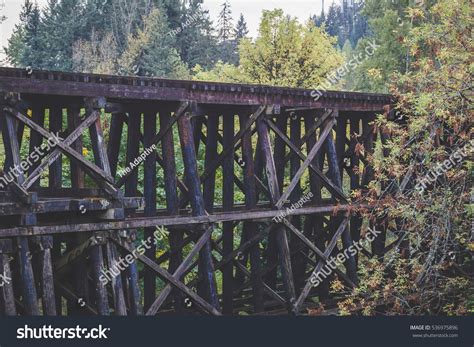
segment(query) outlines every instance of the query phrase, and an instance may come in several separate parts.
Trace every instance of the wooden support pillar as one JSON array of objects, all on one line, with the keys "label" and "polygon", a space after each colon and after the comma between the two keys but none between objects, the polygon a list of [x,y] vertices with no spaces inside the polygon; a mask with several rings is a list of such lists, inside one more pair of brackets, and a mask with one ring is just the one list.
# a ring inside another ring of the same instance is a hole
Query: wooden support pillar
[{"label": "wooden support pillar", "polygon": [[[173,129],[164,134],[162,142],[163,167],[164,171],[164,187],[166,195],[167,213],[172,216],[179,214],[179,203],[177,189],[178,184],[177,180],[176,163],[174,144]],[[171,254],[169,264],[169,272],[174,273],[182,262],[182,252],[183,232],[180,230],[175,230],[169,234],[169,238]],[[172,121],[170,114],[172,110],[164,108],[166,109],[161,110],[159,115],[160,119],[160,128],[163,129]],[[175,309],[179,314],[182,310],[182,301],[184,300],[180,291],[174,289],[172,293]]]},{"label": "wooden support pillar", "polygon": [[[138,315],[142,313],[142,309],[140,295],[138,271],[136,261],[134,261],[125,271],[122,278],[127,285],[128,302],[131,315]],[[127,144],[126,165],[130,165],[130,163],[134,162],[139,155],[139,142],[141,118],[141,113],[136,111],[129,113],[128,125]],[[138,178],[138,170],[134,170],[127,179],[125,185],[125,196],[137,196]],[[125,237],[128,244],[131,248],[134,248],[132,242],[136,237],[136,230],[129,230]]]},{"label": "wooden support pillar", "polygon": [[[285,228],[283,225],[277,227],[275,231],[277,248],[279,261],[280,261],[283,283],[285,290],[288,309],[290,311],[295,300],[295,292],[289,247]],[[261,139],[262,149],[266,164],[266,171],[270,193],[272,198],[272,204],[275,206],[280,197],[280,188],[278,185],[278,180],[275,166],[274,157],[272,152],[269,133],[268,126],[262,118],[257,121],[258,134]]]},{"label": "wooden support pillar", "polygon": [[14,295],[11,269],[10,264],[10,260],[14,258],[10,257],[13,253],[13,247],[11,239],[0,239],[0,270],[1,280],[2,286],[0,286],[0,306],[2,309],[2,315],[11,316],[16,316],[17,314]]},{"label": "wooden support pillar", "polygon": [[[60,188],[62,184],[62,155],[59,155],[58,159],[57,159],[50,165],[49,170],[49,188]],[[63,111],[61,107],[57,106],[50,107],[49,122],[49,128],[52,133],[57,134],[62,132],[62,121]]]},{"label": "wooden support pillar", "polygon": [[56,301],[53,275],[51,259],[51,250],[53,247],[53,236],[42,236],[40,237],[36,237],[33,242],[37,247],[37,255],[39,262],[39,271],[38,271],[43,307],[43,311],[44,315],[52,316],[56,316]]},{"label": "wooden support pillar", "polygon": [[[282,192],[285,173],[285,165],[286,147],[284,141],[279,137],[275,138],[274,162],[275,166],[277,183],[280,196]],[[276,236],[276,233],[271,233],[269,236],[268,244],[266,252],[266,258],[268,263],[276,263],[278,255]],[[271,288],[276,289],[277,279],[277,269],[275,268],[266,275],[265,281]],[[281,115],[276,118],[276,125],[285,136],[287,133],[288,121],[287,117]],[[262,157],[266,154],[262,153]]]},{"label": "wooden support pillar", "polygon": [[[152,150],[146,157],[144,165],[144,186],[145,208],[144,213],[146,217],[151,217],[156,216],[156,204],[157,200],[156,191],[157,178],[156,161],[157,158],[156,151]],[[149,268],[145,268],[144,275],[144,311],[147,311],[154,301],[156,297],[156,275],[153,270]],[[156,130],[157,116],[155,112],[151,111],[144,114],[144,145],[145,149],[150,148],[153,144],[153,139],[156,134]],[[152,260],[156,260],[156,246],[153,241],[149,248],[145,249],[145,255]],[[144,228],[144,234],[145,240],[153,239],[154,237],[155,228],[151,227],[152,228]]]},{"label": "wooden support pillar", "polygon": [[[328,159],[329,169],[329,176],[332,181],[338,188],[342,189],[342,182],[340,178],[341,177],[339,163],[332,133],[329,133],[325,143]],[[345,265],[348,275],[352,282],[356,283],[356,285],[358,281],[357,276],[357,269],[354,256],[350,254],[347,260],[346,259]],[[348,225],[344,230],[342,234],[342,238],[343,244],[344,249],[348,249],[353,244]],[[335,218],[336,225],[339,225],[342,220],[341,218]]]},{"label": "wooden support pillar", "polygon": [[[190,200],[194,216],[203,216],[207,214],[204,205],[203,195],[200,189],[200,182],[197,164],[196,150],[190,116],[192,115],[188,112],[185,115],[180,117],[178,121],[178,126],[185,170],[185,174],[190,195]],[[205,293],[197,293],[206,299],[216,310],[219,306],[217,288],[215,280],[211,249],[211,241],[209,240],[200,251],[199,262],[199,271],[201,279],[204,283]]]},{"label": "wooden support pillar", "polygon": [[[305,233],[314,243],[319,249],[325,249],[326,233],[324,227],[324,217],[319,215],[306,216],[305,227]],[[312,203],[318,205],[322,203],[322,185],[321,180],[312,169],[310,172],[310,189],[313,194]],[[323,146],[313,160],[313,164],[322,171],[323,170],[324,156],[324,148]],[[307,134],[315,127],[316,122],[313,114],[305,115],[305,129]],[[321,298],[327,298],[329,295],[329,285],[328,281],[325,281],[319,285],[319,293]],[[311,136],[306,136],[306,147],[308,151],[316,145],[316,135],[314,132]]]},{"label": "wooden support pillar", "polygon": [[123,126],[126,119],[126,115],[122,113],[112,114],[111,119],[109,134],[109,139],[108,143],[107,152],[110,163],[111,174],[114,178],[116,176],[119,157],[122,139],[123,130]]},{"label": "wooden support pillar", "polygon": [[[297,253],[292,256],[292,270],[294,275],[296,291],[298,290],[303,286],[305,278],[305,259],[303,254]],[[294,116],[290,118],[290,138],[293,144],[299,149],[301,148],[301,114],[294,114]],[[301,160],[295,153],[291,153],[290,160],[290,177],[294,177],[297,173],[300,167]],[[302,191],[301,184],[298,183],[290,196],[290,201],[292,204],[298,202],[302,196]],[[302,244],[301,240],[296,235],[292,234],[291,237],[290,249],[296,249],[301,248]],[[301,230],[302,220],[300,216],[294,216],[289,219],[296,229]]]},{"label": "wooden support pillar", "polygon": [[[37,298],[37,294],[31,260],[31,254],[29,248],[28,238],[24,237],[17,237],[16,240],[18,269],[21,283],[20,283],[24,307],[26,315],[39,315],[39,310]],[[3,136],[5,151],[9,160],[5,162],[11,165],[5,167],[6,171],[15,168],[17,173],[16,183],[21,186],[25,180],[24,174],[21,170],[21,164],[19,142],[17,135],[17,131],[16,122],[13,117],[4,113],[2,108],[2,116],[0,120],[3,124]],[[30,225],[36,222],[34,214],[30,216],[24,216],[20,222],[22,225]]]},{"label": "wooden support pillar", "polygon": [[[247,209],[255,209],[257,205],[257,193],[255,179],[255,175],[252,148],[251,132],[247,132],[242,139],[242,159],[244,175],[245,201]],[[259,242],[257,242],[250,247],[249,252],[250,257],[251,273],[250,273],[253,291],[253,299],[254,311],[257,313],[264,311],[263,282],[261,274],[261,262]],[[254,237],[258,232],[258,227],[256,223],[251,221],[246,221],[243,225],[243,240],[247,241]],[[241,117],[241,127],[245,127],[246,123],[249,121],[249,117]]]},{"label": "wooden support pillar", "polygon": [[[234,151],[232,151],[234,134],[234,116],[228,114],[223,116],[223,151],[231,151],[223,160],[223,179],[222,190],[223,207],[224,211],[231,211],[234,204],[234,182],[233,178],[234,172]],[[232,262],[228,262],[222,270],[223,278],[223,313],[230,316],[233,312],[233,301],[234,281],[233,266]],[[223,223],[223,257],[229,256],[233,252],[234,234],[234,223],[232,221]]]}]

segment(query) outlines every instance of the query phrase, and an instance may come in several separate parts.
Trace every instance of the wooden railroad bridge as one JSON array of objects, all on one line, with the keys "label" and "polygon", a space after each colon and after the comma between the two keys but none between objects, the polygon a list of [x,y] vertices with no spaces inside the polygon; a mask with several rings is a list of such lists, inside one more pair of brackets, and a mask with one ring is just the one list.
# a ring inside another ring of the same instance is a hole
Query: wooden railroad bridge
[{"label": "wooden railroad bridge", "polygon": [[[210,314],[306,313],[316,296],[322,301],[330,299],[328,280],[315,288],[314,276],[319,273],[327,260],[360,239],[364,221],[350,201],[351,190],[365,188],[374,176],[368,158],[378,135],[371,122],[393,101],[390,95],[326,91],[318,98],[309,90],[261,86],[55,72],[0,68],[0,116],[3,151],[0,144],[0,258],[0,315],[56,315],[97,314],[101,315]],[[386,234],[382,233],[362,255],[350,255],[333,273],[349,288],[357,285],[357,262],[385,253]]]}]

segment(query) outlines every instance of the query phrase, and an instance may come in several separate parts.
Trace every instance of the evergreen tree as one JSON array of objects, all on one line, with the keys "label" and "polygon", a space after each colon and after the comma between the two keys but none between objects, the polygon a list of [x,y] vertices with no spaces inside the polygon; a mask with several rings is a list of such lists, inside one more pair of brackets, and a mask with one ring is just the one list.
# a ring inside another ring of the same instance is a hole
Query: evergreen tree
[{"label": "evergreen tree", "polygon": [[326,30],[329,35],[338,37],[337,36],[339,35],[340,29],[341,24],[342,12],[340,7],[334,3],[332,3],[328,11],[327,17],[325,22],[326,26]]},{"label": "evergreen tree", "polygon": [[189,69],[197,65],[200,65],[207,69],[213,67],[216,61],[217,49],[217,42],[209,15],[208,11],[202,8],[203,0],[190,0],[188,5],[183,8],[180,27],[171,32],[171,35],[177,37],[178,48],[182,61],[186,63]]},{"label": "evergreen tree", "polygon": [[178,51],[174,48],[176,38],[170,34],[170,30],[168,26],[167,19],[165,12],[162,8],[155,8],[145,20],[143,29],[139,29],[136,35],[130,35],[128,41],[127,48],[119,60],[120,69],[124,74],[157,77],[184,78],[187,77],[187,70],[185,64],[181,61]]},{"label": "evergreen tree", "polygon": [[48,6],[44,12],[42,23],[42,39],[44,43],[44,52],[45,57],[44,62],[45,67],[52,70],[71,71],[73,66],[72,55],[73,57],[73,45],[76,40],[89,38],[90,32],[86,32],[87,22],[87,17],[84,13],[84,5],[82,1],[68,0],[56,1],[58,0],[49,0]]},{"label": "evergreen tree", "polygon": [[237,24],[235,29],[235,33],[234,35],[237,41],[240,42],[241,39],[246,38],[249,32],[247,26],[247,24],[244,17],[242,13],[241,13]]},{"label": "evergreen tree", "polygon": [[263,11],[258,38],[253,42],[247,39],[243,39],[239,47],[240,59],[240,68],[246,76],[247,81],[255,83],[291,87],[315,88],[323,81],[325,76],[343,63],[343,58],[334,47],[335,39],[330,37],[321,29],[309,22],[305,25],[300,24],[296,19],[285,15],[281,9],[270,11]]},{"label": "evergreen tree", "polygon": [[8,46],[5,50],[8,61],[15,66],[22,67],[42,68],[44,65],[42,61],[43,54],[42,50],[41,29],[41,18],[40,11],[37,4],[33,4],[32,0],[25,0],[20,15],[20,23],[16,25],[12,35],[8,41]]},{"label": "evergreen tree", "polygon": [[362,14],[367,16],[371,34],[363,39],[359,40],[355,51],[355,55],[361,54],[365,57],[365,49],[370,41],[374,41],[380,46],[372,56],[366,58],[356,69],[354,75],[355,90],[382,92],[388,92],[388,86],[391,80],[391,75],[395,72],[405,72],[407,63],[407,50],[403,47],[403,43],[408,33],[411,26],[410,19],[406,17],[406,10],[409,5],[409,0],[401,0],[397,2],[393,2],[389,0],[377,1],[379,0],[366,0],[364,9]]},{"label": "evergreen tree", "polygon": [[218,36],[220,55],[220,59],[225,63],[237,63],[236,44],[234,39],[234,35],[233,22],[231,8],[230,4],[228,0],[226,0],[222,5],[222,9],[219,15],[218,22]]}]

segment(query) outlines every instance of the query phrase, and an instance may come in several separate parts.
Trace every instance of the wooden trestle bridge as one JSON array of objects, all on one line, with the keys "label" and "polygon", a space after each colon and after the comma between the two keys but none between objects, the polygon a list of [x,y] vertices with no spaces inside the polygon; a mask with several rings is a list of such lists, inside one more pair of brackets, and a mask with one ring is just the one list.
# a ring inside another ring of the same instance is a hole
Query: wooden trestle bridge
[{"label": "wooden trestle bridge", "polygon": [[[371,122],[393,102],[390,95],[327,91],[317,100],[309,90],[261,86],[40,71],[0,68],[0,115],[3,151],[0,144],[0,246],[0,315],[69,315],[84,314],[115,315],[281,313],[305,314],[317,296],[322,301],[330,299],[328,281],[314,287],[312,277],[320,271],[327,260],[360,239],[364,221],[350,201],[351,190],[366,188],[374,176],[368,158],[378,135]],[[385,236],[383,232],[363,254],[350,257],[333,273],[348,287],[356,287],[358,262],[385,253]],[[55,145],[45,150],[46,140],[57,139]],[[275,219],[283,211],[286,218]]]}]

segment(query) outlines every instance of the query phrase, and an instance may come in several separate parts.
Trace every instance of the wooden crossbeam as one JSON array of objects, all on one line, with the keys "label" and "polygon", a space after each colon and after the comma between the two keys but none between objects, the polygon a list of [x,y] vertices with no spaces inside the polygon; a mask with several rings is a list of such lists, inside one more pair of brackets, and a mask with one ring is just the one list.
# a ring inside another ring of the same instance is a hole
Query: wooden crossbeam
[{"label": "wooden crossbeam", "polygon": [[[206,312],[218,316],[222,314],[219,311],[190,289],[183,283],[175,279],[174,276],[159,266],[152,260],[145,256],[135,252],[138,260],[140,260],[142,263],[155,271],[160,278],[165,281],[169,283],[176,288],[182,292],[192,300],[200,307]],[[110,237],[114,242],[125,250],[130,253],[134,252],[134,251],[126,242],[115,236]]]},{"label": "wooden crossbeam", "polygon": [[[97,166],[84,159],[81,154],[78,153],[69,146],[61,141],[57,143],[57,147],[80,166],[109,194],[111,198],[115,199],[120,197],[120,193],[109,181],[113,179],[108,174]],[[4,110],[13,117],[19,120],[35,131],[42,135],[45,138],[50,138],[55,135],[34,123],[31,119],[19,112],[9,107],[5,107]]]},{"label": "wooden crossbeam", "polygon": [[[31,172],[26,180],[23,185],[27,190],[41,177],[41,173],[49,166],[53,163],[60,157],[61,152],[62,151],[56,148],[46,156],[38,166]],[[85,129],[92,125],[98,118],[100,114],[99,111],[95,110],[85,119],[81,125],[72,131],[69,135],[63,142],[65,145],[70,146],[81,136]]]},{"label": "wooden crossbeam", "polygon": [[[160,130],[150,141],[151,144],[156,144],[161,141],[167,133],[171,130],[174,125],[179,119],[181,117],[185,114],[185,112],[189,106],[189,102],[185,101],[186,102],[181,102],[179,107],[172,118],[172,119],[166,126],[161,128]],[[121,177],[117,183],[117,187],[122,187],[125,183],[128,178],[139,166],[134,166],[131,170]]]},{"label": "wooden crossbeam", "polygon": [[[240,129],[238,133],[234,137],[232,143],[232,147],[228,148],[220,153],[212,164],[208,168],[199,179],[202,181],[206,180],[209,175],[213,172],[221,165],[223,160],[227,156],[236,149],[239,145],[241,141],[243,136],[251,129],[251,127],[263,113],[267,107],[264,105],[258,108],[250,117],[248,122],[245,127]],[[187,200],[182,199],[181,206],[187,202]]]},{"label": "wooden crossbeam", "polygon": [[[337,196],[337,197],[345,202],[349,201],[346,196],[342,190],[331,182],[329,178],[310,161],[308,166],[312,171],[318,175],[328,190]],[[297,154],[300,159],[305,162],[307,158],[303,154],[285,134],[281,132],[279,128],[271,120],[267,119],[265,120],[270,127],[289,147],[293,152]],[[292,193],[289,191],[288,196]]]},{"label": "wooden crossbeam", "polygon": [[[300,295],[294,304],[293,309],[293,313],[298,313],[303,303],[306,299],[313,285],[312,281],[311,283],[312,278],[316,276],[321,270],[325,263],[326,262],[321,260],[312,272],[305,285]],[[328,258],[331,254],[333,250],[336,245],[337,241],[347,227],[349,220],[348,214],[342,221],[335,233],[331,239],[324,252],[324,258]]]},{"label": "wooden crossbeam", "polygon": [[335,123],[335,119],[333,118],[327,122],[326,126],[322,131],[318,140],[315,145],[308,154],[307,158],[305,160],[300,167],[297,172],[294,176],[289,186],[279,199],[275,204],[277,208],[281,208],[286,201],[289,197],[300,180],[304,172],[310,165],[316,155],[319,151],[330,132]]},{"label": "wooden crossbeam", "polygon": [[[205,231],[185,258],[172,275],[175,280],[180,281],[183,275],[190,267],[193,261],[194,257],[198,254],[201,249],[209,240],[212,234],[212,226]],[[171,292],[172,290],[172,284],[167,284],[162,290],[145,315],[155,315]]]}]

